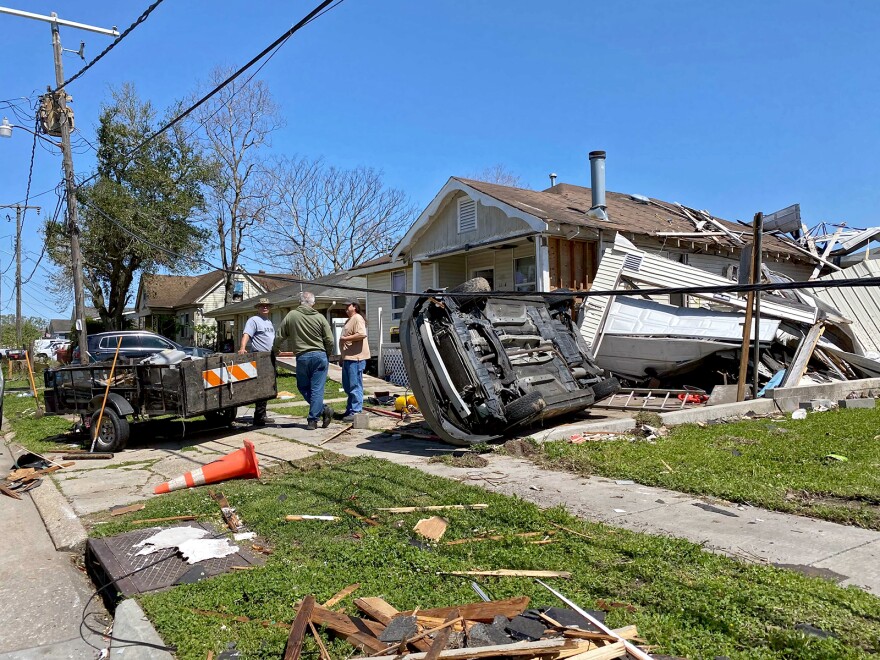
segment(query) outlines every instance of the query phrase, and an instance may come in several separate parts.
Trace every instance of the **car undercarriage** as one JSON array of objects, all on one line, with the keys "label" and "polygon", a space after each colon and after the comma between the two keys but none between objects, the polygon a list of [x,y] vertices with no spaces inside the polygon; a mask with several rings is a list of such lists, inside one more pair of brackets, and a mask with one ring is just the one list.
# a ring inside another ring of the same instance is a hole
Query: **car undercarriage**
[{"label": "car undercarriage", "polygon": [[575,296],[520,296],[486,295],[490,288],[486,280],[477,277],[449,291],[426,292],[423,296],[412,298],[403,313],[400,331],[401,348],[410,383],[425,419],[439,437],[448,443],[463,446],[496,440],[518,428],[557,416],[581,411],[620,389],[617,380],[609,377],[596,365],[586,344],[572,321],[570,311]]}]

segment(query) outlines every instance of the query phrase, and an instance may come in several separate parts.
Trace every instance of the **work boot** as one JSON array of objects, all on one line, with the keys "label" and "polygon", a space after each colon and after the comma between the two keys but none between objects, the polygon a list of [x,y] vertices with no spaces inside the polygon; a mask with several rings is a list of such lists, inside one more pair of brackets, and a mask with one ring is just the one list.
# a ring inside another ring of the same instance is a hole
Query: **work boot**
[{"label": "work boot", "polygon": [[256,417],[256,415],[253,419],[253,425],[256,426],[265,426],[268,420],[264,417]]},{"label": "work boot", "polygon": [[344,423],[353,423],[355,419],[355,415],[354,413],[350,413],[350,414],[343,416],[341,421]]},{"label": "work boot", "polygon": [[330,406],[325,404],[322,414],[322,427],[327,428],[330,424],[333,418],[333,411]]},{"label": "work boot", "polygon": [[317,419],[309,419],[307,425],[307,430],[316,430],[317,428]]}]

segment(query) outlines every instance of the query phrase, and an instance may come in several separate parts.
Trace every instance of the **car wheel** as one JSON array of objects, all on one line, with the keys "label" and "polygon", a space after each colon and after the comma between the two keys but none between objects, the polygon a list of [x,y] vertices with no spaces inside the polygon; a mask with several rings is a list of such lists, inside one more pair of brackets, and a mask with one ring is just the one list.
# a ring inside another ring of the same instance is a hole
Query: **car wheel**
[{"label": "car wheel", "polygon": [[208,411],[204,413],[204,417],[211,425],[224,426],[231,426],[237,416],[237,407],[230,407],[214,411]]},{"label": "car wheel", "polygon": [[94,442],[95,450],[103,452],[121,451],[127,444],[130,433],[130,425],[126,418],[120,416],[113,410],[105,407],[101,421],[101,429],[96,428],[100,411],[95,411],[91,417],[91,438],[97,438]]},{"label": "car wheel", "polygon": [[508,425],[513,425],[524,421],[538,414],[546,407],[546,403],[539,391],[532,391],[506,405],[504,409],[505,417]]},{"label": "car wheel", "polygon": [[477,277],[466,281],[455,287],[449,289],[449,293],[473,293],[481,295],[467,296],[456,296],[455,300],[460,308],[471,305],[485,299],[485,293],[490,292],[492,289],[487,280],[481,277]]},{"label": "car wheel", "polygon": [[598,402],[620,391],[620,382],[615,378],[606,378],[593,385],[592,388],[594,395],[595,402]]}]

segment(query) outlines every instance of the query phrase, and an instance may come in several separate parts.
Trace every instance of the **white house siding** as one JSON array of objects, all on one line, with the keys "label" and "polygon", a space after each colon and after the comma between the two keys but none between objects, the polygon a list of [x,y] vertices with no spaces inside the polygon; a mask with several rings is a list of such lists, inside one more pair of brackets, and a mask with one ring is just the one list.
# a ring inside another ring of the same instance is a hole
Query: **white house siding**
[{"label": "white house siding", "polygon": [[458,198],[465,196],[465,192],[453,196],[432,219],[430,224],[414,243],[410,251],[411,255],[415,258],[493,239],[503,240],[508,235],[530,230],[529,226],[522,220],[509,217],[499,209],[477,203],[477,225],[475,230],[458,234]]},{"label": "white house siding", "polygon": [[[384,336],[381,341],[388,342],[388,328],[392,325],[391,316],[391,295],[368,292],[366,296],[368,338],[371,354],[377,355],[380,340],[379,333],[379,309],[381,306],[383,313],[383,320],[382,327]],[[391,290],[391,270],[383,272],[367,274],[367,289]]]},{"label": "white house siding", "polygon": [[456,286],[469,278],[467,275],[466,256],[463,254],[443,258],[438,260],[438,288],[447,288]]}]

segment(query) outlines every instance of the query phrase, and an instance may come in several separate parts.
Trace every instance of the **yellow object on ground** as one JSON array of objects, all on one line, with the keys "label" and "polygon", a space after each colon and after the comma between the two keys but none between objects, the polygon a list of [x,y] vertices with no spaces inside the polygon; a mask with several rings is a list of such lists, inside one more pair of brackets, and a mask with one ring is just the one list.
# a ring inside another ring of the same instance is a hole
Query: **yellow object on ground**
[{"label": "yellow object on ground", "polygon": [[416,400],[414,396],[411,395],[407,397],[403,396],[398,396],[395,400],[395,411],[401,412],[408,407],[412,407],[418,409],[418,405]]}]

